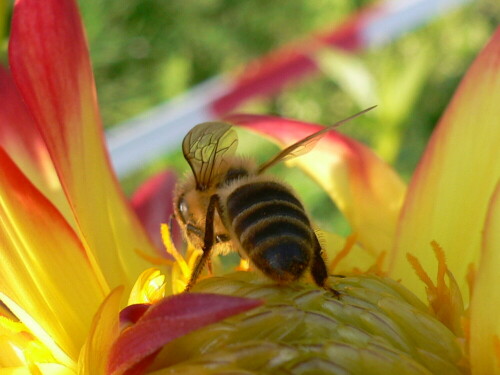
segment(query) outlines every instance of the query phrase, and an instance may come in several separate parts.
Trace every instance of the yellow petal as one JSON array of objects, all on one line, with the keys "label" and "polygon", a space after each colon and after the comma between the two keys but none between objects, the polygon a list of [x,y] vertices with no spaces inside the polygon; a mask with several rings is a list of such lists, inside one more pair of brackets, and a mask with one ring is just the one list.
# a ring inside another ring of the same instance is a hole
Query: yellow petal
[{"label": "yellow petal", "polygon": [[39,364],[30,368],[28,367],[4,368],[0,368],[0,375],[75,375],[74,371],[62,365],[49,363]]},{"label": "yellow petal", "polygon": [[17,349],[20,340],[25,337],[17,331],[18,325],[22,325],[22,323],[12,321],[0,315],[0,368],[20,366],[23,365],[22,356]]},{"label": "yellow petal", "polygon": [[[29,334],[35,336],[29,339],[37,340],[46,348],[49,353],[45,352],[44,362],[53,360],[70,367],[75,367],[75,359],[70,357],[63,350],[57,341],[57,338],[51,336],[51,332],[47,330],[18,304],[3,293],[0,293],[0,300],[5,303],[22,322]],[[26,351],[28,345],[18,345],[27,343],[17,342],[16,349],[20,358],[22,358],[23,362],[32,361],[39,358],[39,355],[32,356],[33,353]]]},{"label": "yellow petal", "polygon": [[[77,236],[58,211],[23,175],[0,147],[0,164],[2,168],[0,175],[0,272],[0,293],[5,296],[1,299],[20,320],[23,311],[56,343],[69,358],[76,361],[81,346],[86,336],[94,312],[105,295],[105,286],[98,281],[98,277]],[[36,336],[34,327],[23,320]]]},{"label": "yellow petal", "polygon": [[470,356],[472,375],[489,375],[500,374],[500,353],[499,349],[500,339],[500,295],[498,287],[500,280],[499,274],[500,264],[500,182],[492,199],[484,230],[483,241],[483,248],[479,267],[476,275],[470,309]]},{"label": "yellow petal", "polygon": [[10,319],[0,316],[0,367],[12,367],[25,365],[27,361],[34,362],[42,362],[47,363],[56,362],[56,359],[49,348],[34,336],[25,324],[19,321]]},{"label": "yellow petal", "polygon": [[102,303],[93,320],[92,327],[80,358],[78,370],[78,375],[104,375],[107,364],[108,356],[111,346],[118,336],[119,332],[119,316],[120,300],[123,293],[123,286],[113,290]]},{"label": "yellow petal", "polygon": [[469,264],[478,260],[481,244],[481,233],[489,201],[500,175],[500,125],[500,28],[471,67],[462,81],[431,139],[424,156],[420,163],[410,185],[407,198],[404,205],[392,261],[392,275],[421,296],[424,295],[423,284],[417,278],[406,259],[406,253],[410,252],[418,258],[426,271],[431,274],[436,274],[437,268],[430,242],[435,241],[442,247],[448,258],[447,264],[459,284],[463,295],[466,290],[466,275]]},{"label": "yellow petal", "polygon": [[376,256],[357,244],[357,235],[352,235],[346,238],[333,233],[325,232],[320,232],[319,237],[321,240],[322,247],[325,252],[324,256],[326,259],[330,274],[348,274],[362,272],[366,271],[377,265],[377,258]]},{"label": "yellow petal", "polygon": [[133,287],[127,305],[147,303],[153,303],[162,298],[165,297],[165,291],[166,287],[165,280],[165,276],[158,268],[149,268],[142,273]]}]

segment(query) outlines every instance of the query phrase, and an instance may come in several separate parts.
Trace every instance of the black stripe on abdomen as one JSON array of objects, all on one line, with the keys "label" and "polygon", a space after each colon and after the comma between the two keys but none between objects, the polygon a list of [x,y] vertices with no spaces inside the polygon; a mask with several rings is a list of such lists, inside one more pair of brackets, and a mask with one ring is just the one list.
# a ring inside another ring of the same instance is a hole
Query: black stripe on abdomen
[{"label": "black stripe on abdomen", "polygon": [[249,255],[262,250],[259,248],[267,247],[269,242],[285,239],[293,240],[296,242],[304,242],[308,244],[311,242],[311,230],[309,227],[298,221],[293,219],[276,216],[272,216],[263,220],[257,221],[254,225],[247,227],[245,231],[239,237],[240,242]]},{"label": "black stripe on abdomen", "polygon": [[314,234],[309,221],[300,202],[290,193],[286,187],[274,182],[259,182],[243,185],[230,194],[227,200],[227,213],[236,235],[244,250],[256,265],[266,274],[276,280],[293,280],[299,277],[307,267],[309,263]]},{"label": "black stripe on abdomen", "polygon": [[227,198],[227,213],[231,222],[238,215],[256,204],[268,201],[281,201],[288,202],[303,210],[303,207],[296,197],[289,192],[287,188],[278,183],[274,182],[265,181],[263,182],[256,182],[243,185],[234,190]]},{"label": "black stripe on abdomen", "polygon": [[239,238],[245,230],[263,220],[269,221],[271,217],[274,221],[280,218],[297,220],[296,221],[310,227],[309,221],[303,209],[294,204],[284,200],[275,200],[271,201],[258,202],[242,211],[233,219],[232,223],[235,233]]}]

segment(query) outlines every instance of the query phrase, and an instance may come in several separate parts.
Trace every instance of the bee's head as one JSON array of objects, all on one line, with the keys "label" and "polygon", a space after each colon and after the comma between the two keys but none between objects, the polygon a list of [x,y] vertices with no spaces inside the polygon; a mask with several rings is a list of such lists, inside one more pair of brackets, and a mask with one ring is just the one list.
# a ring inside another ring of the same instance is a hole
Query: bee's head
[{"label": "bee's head", "polygon": [[185,237],[196,247],[200,249],[203,244],[204,231],[206,218],[206,214],[209,198],[205,192],[197,190],[195,179],[191,176],[177,184],[175,190],[174,209],[175,218],[181,227]]},{"label": "bee's head", "polygon": [[[178,184],[175,191],[174,208],[174,212],[176,219],[183,231],[185,238],[195,247],[200,249],[203,247],[205,228],[207,221],[207,210],[211,196],[215,193],[215,189],[205,190],[201,191],[196,188],[196,183],[191,175],[186,180]],[[217,212],[210,225],[214,225],[215,229],[215,245],[230,241],[226,230],[222,224]]]}]

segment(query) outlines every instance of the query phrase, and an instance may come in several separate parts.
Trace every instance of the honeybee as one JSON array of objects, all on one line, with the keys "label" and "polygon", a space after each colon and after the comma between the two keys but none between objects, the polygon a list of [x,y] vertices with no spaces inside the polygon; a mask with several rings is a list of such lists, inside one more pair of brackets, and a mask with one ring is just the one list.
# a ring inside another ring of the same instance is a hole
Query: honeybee
[{"label": "honeybee", "polygon": [[325,284],[328,276],[321,246],[302,203],[290,186],[270,175],[264,173],[267,169],[281,161],[293,158],[308,152],[327,131],[374,108],[374,106],[321,130],[284,149],[259,167],[254,160],[234,156],[238,143],[237,134],[230,124],[222,122],[205,122],[194,127],[185,137],[182,144],[182,151],[193,173],[176,187],[174,203],[174,214],[186,238],[193,246],[202,250],[202,254],[197,260],[186,288],[187,292],[195,283],[212,253],[224,254],[230,251],[236,251],[269,278],[283,285],[296,280],[309,270],[316,285],[339,294]]}]

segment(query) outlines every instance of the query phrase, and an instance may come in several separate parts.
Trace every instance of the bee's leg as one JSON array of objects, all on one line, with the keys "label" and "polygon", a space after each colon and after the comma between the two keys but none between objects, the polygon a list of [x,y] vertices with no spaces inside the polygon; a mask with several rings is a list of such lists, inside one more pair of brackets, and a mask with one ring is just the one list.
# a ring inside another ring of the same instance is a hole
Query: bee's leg
[{"label": "bee's leg", "polygon": [[213,247],[215,238],[214,231],[214,216],[216,207],[220,212],[220,206],[219,199],[218,195],[211,196],[207,210],[205,227],[204,236],[203,252],[201,256],[197,261],[195,266],[193,270],[189,281],[185,289],[185,292],[189,291],[196,282],[203,269],[205,264],[210,258],[210,253]]},{"label": "bee's leg", "polygon": [[322,256],[322,249],[320,244],[316,236],[314,236],[314,250],[312,263],[311,268],[311,274],[316,284],[326,290],[331,292],[334,296],[338,298],[340,297],[340,293],[336,290],[332,288],[327,285],[328,273],[326,265],[324,260]]},{"label": "bee's leg", "polygon": [[208,257],[207,260],[207,265],[208,271],[210,275],[213,275],[212,262],[211,257]]}]

